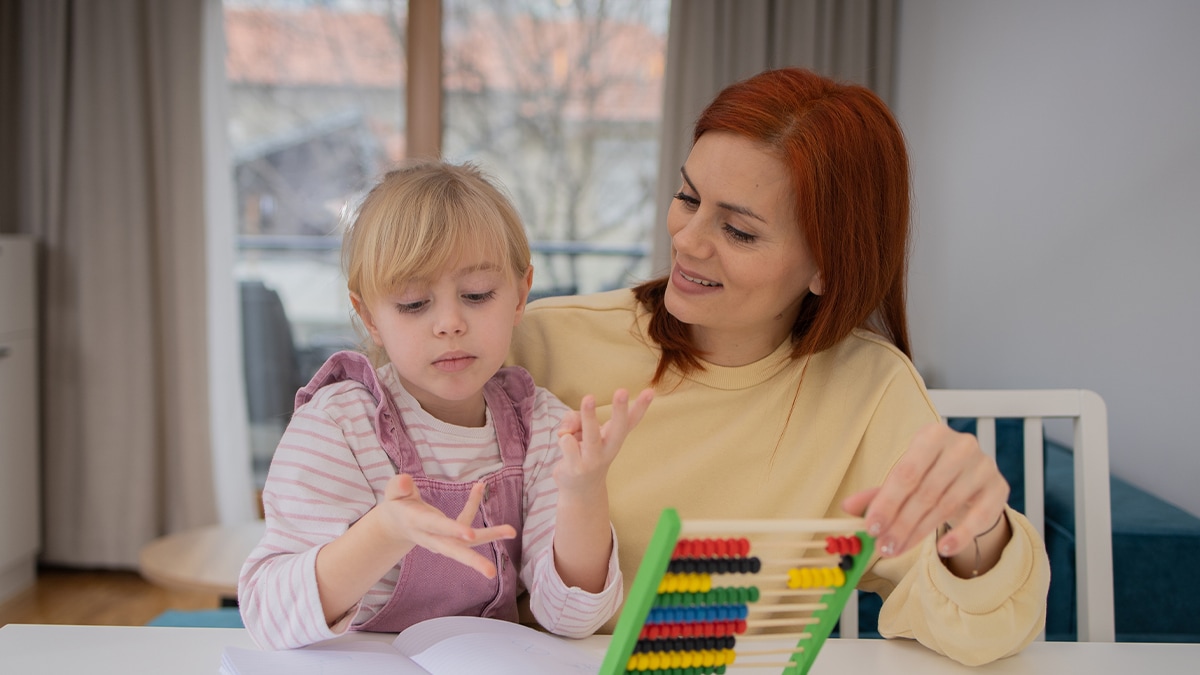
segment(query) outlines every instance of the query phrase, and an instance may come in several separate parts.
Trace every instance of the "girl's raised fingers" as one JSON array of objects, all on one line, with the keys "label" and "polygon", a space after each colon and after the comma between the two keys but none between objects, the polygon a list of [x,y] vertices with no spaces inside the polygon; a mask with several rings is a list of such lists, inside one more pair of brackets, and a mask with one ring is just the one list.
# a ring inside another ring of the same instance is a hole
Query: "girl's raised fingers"
[{"label": "girl's raised fingers", "polygon": [[472,487],[467,501],[456,520],[459,524],[463,525],[470,526],[474,519],[475,515],[478,511],[487,488],[485,484],[481,482],[477,482]]},{"label": "girl's raised fingers", "polygon": [[596,405],[594,396],[588,394],[581,400],[580,413],[582,432],[582,443],[586,446],[596,447],[594,445],[601,442],[600,426],[597,421],[596,412]]},{"label": "girl's raised fingers", "polygon": [[627,421],[628,429],[632,429],[639,424],[647,410],[654,397],[654,389],[646,388],[638,396],[630,407]]}]

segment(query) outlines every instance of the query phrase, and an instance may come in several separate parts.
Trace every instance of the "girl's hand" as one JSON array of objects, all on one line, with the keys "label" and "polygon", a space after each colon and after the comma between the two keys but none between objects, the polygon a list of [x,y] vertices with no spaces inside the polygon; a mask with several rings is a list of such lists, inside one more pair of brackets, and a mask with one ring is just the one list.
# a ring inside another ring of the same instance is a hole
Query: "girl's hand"
[{"label": "girl's hand", "polygon": [[511,539],[517,535],[511,524],[481,528],[472,528],[471,524],[481,503],[485,486],[482,482],[473,485],[467,502],[456,519],[451,519],[436,508],[423,501],[411,477],[406,474],[400,474],[390,479],[385,489],[385,499],[376,508],[381,510],[382,524],[391,538],[411,544],[422,547],[450,558],[476,570],[488,578],[494,578],[497,572],[493,563],[472,549],[472,547],[502,539]]},{"label": "girl's hand", "polygon": [[597,422],[595,398],[589,394],[582,399],[580,412],[572,411],[565,417],[558,431],[563,458],[554,469],[554,478],[560,490],[585,491],[599,488],[606,489],[604,482],[608,469],[629,432],[639,423],[653,398],[653,390],[648,388],[641,392],[636,400],[630,406],[627,391],[619,388],[613,395],[611,418],[602,425]]},{"label": "girl's hand", "polygon": [[938,539],[938,552],[944,559],[963,554],[972,558],[977,555],[976,543],[985,543],[981,535],[988,534],[983,569],[974,570],[980,573],[991,567],[1010,535],[1007,526],[999,527],[1009,494],[1009,486],[999,471],[994,460],[983,453],[973,435],[954,431],[944,424],[932,423],[918,431],[907,450],[880,486],[847,497],[841,506],[850,514],[865,514],[868,533],[877,538],[881,555],[887,557],[899,555],[946,523],[951,528]]}]

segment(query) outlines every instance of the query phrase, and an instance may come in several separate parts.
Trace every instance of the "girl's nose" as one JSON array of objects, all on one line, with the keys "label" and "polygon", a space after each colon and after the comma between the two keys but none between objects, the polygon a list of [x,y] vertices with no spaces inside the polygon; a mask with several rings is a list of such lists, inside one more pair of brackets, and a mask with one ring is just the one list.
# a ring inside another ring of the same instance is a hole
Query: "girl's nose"
[{"label": "girl's nose", "polygon": [[447,306],[443,306],[436,314],[434,327],[435,333],[439,336],[462,335],[466,330],[466,322],[460,307],[453,303]]}]

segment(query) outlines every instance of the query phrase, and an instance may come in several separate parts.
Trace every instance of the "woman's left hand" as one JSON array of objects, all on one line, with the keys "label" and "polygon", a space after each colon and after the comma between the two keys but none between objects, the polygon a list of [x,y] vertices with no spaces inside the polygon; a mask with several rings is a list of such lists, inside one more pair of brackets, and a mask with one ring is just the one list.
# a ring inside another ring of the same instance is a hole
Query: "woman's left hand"
[{"label": "woman's left hand", "polygon": [[900,555],[943,525],[951,526],[938,540],[938,554],[947,559],[966,552],[972,557],[978,556],[976,537],[989,533],[988,564],[975,573],[984,571],[993,565],[1000,549],[1010,536],[1008,527],[998,527],[1008,499],[1009,487],[993,459],[982,452],[974,435],[954,431],[945,424],[931,423],[916,432],[907,450],[880,486],[851,495],[842,502],[843,509],[852,514],[864,514],[868,533],[877,538],[880,554],[887,557]]}]

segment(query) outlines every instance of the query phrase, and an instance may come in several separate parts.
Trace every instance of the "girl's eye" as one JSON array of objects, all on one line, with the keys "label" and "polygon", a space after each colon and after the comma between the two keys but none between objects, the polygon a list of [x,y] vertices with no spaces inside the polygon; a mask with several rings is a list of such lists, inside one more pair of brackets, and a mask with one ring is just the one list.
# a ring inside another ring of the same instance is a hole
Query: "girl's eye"
[{"label": "girl's eye", "polygon": [[483,293],[464,293],[461,297],[469,303],[474,304],[482,304],[494,298],[496,294],[496,290],[491,290]]},{"label": "girl's eye", "polygon": [[739,243],[752,243],[756,240],[756,236],[738,229],[728,224],[727,224],[722,227],[726,233],[730,238]]},{"label": "girl's eye", "polygon": [[426,299],[421,301],[406,303],[396,303],[396,309],[401,313],[416,313],[420,311],[429,303]]},{"label": "girl's eye", "polygon": [[396,311],[403,313],[415,313],[425,309],[425,305],[431,304],[429,300],[416,300],[415,303],[396,303]]},{"label": "girl's eye", "polygon": [[691,211],[695,211],[700,204],[700,200],[697,198],[680,191],[675,194],[673,198],[681,202],[684,207],[685,208]]}]

